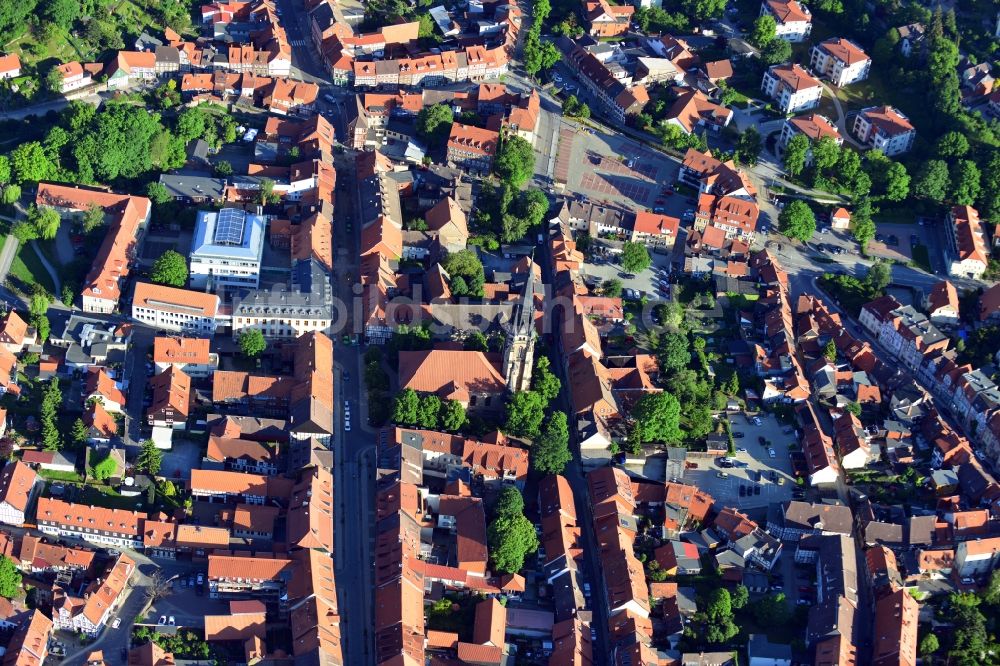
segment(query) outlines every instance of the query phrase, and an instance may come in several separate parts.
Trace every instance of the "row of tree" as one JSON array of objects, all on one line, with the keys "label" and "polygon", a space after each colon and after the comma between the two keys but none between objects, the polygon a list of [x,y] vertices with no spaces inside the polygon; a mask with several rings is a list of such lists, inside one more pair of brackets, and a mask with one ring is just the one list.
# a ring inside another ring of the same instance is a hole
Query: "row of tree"
[{"label": "row of tree", "polygon": [[407,388],[402,390],[396,397],[393,408],[392,419],[396,424],[414,426],[432,430],[443,429],[447,431],[454,432],[461,430],[466,423],[466,411],[460,402],[453,400],[444,401],[432,394],[421,397],[412,389]]}]

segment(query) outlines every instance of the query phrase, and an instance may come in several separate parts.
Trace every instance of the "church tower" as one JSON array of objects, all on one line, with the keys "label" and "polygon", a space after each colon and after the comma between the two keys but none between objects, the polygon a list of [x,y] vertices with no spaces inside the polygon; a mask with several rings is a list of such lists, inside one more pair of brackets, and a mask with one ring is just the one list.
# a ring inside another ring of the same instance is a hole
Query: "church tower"
[{"label": "church tower", "polygon": [[503,357],[503,367],[508,391],[512,393],[530,390],[536,334],[534,321],[535,307],[534,299],[535,285],[535,267],[532,261],[529,265],[523,293],[521,298],[512,311],[512,315],[505,328],[506,336]]}]

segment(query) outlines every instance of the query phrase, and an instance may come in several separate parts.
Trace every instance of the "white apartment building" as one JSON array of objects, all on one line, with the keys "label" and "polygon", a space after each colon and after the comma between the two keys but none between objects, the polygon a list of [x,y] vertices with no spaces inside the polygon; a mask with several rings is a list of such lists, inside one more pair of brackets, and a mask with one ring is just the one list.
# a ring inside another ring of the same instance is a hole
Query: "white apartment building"
[{"label": "white apartment building", "polygon": [[776,106],[785,114],[791,114],[814,108],[819,105],[822,94],[822,87],[819,81],[810,75],[800,66],[796,64],[771,66],[763,77],[761,88],[764,93],[776,102]]},{"label": "white apartment building", "polygon": [[262,215],[248,213],[242,209],[225,208],[219,211],[202,211],[198,215],[190,259],[190,284],[192,288],[216,290],[220,287],[254,288],[258,287],[266,221]]},{"label": "white apartment building", "polygon": [[970,206],[954,206],[949,213],[947,221],[947,235],[950,262],[948,266],[949,275],[980,280],[987,269],[990,255],[983,233],[978,211]]},{"label": "white apartment building", "polygon": [[865,108],[857,115],[853,130],[858,139],[864,144],[871,148],[881,150],[886,156],[893,156],[909,151],[913,144],[916,134],[915,129],[906,116],[896,109],[889,106]]},{"label": "white apartment building", "polygon": [[809,67],[812,71],[829,80],[836,86],[841,87],[867,79],[870,71],[871,59],[858,45],[851,41],[843,38],[832,38],[815,45],[811,50]]},{"label": "white apartment building", "polygon": [[995,537],[991,538],[979,539],[961,542],[957,545],[955,553],[955,567],[960,577],[977,577],[989,575],[997,566],[1000,561],[1000,538]]},{"label": "white apartment building", "polygon": [[760,15],[770,15],[774,18],[776,25],[776,36],[789,42],[800,42],[806,39],[811,32],[812,20],[811,14],[807,8],[796,0],[763,0]]},{"label": "white apartment building", "polygon": [[217,295],[141,282],[136,282],[132,305],[132,318],[153,327],[169,331],[192,333],[212,337],[216,330],[216,317],[219,311],[220,299]]},{"label": "white apartment building", "polygon": [[36,522],[40,531],[58,537],[68,536],[96,543],[139,550],[143,545],[142,535],[140,526],[145,517],[136,512],[70,503],[40,496],[36,512]]}]

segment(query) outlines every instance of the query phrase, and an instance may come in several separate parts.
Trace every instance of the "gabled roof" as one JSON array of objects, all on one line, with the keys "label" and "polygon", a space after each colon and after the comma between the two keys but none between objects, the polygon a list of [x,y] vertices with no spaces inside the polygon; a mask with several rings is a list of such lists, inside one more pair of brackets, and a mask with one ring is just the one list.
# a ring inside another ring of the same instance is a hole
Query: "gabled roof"
[{"label": "gabled roof", "polygon": [[796,0],[765,0],[765,4],[778,22],[783,24],[790,22],[811,22],[811,14]]},{"label": "gabled roof", "polygon": [[486,393],[498,395],[505,390],[506,382],[494,363],[482,352],[474,351],[435,349],[423,351],[405,351],[400,353],[399,370],[399,383],[401,388],[410,388],[419,392],[436,393],[443,398],[467,401],[470,395]]},{"label": "gabled roof", "polygon": [[848,66],[871,59],[856,43],[844,38],[830,38],[820,43],[816,48],[820,49]]},{"label": "gabled roof", "polygon": [[21,512],[26,510],[32,490],[39,477],[30,467],[19,461],[7,463],[0,474],[0,501]]},{"label": "gabled roof", "polygon": [[180,337],[167,337],[159,336],[154,339],[153,361],[157,363],[186,364],[204,365],[210,362],[210,340],[206,338]]}]

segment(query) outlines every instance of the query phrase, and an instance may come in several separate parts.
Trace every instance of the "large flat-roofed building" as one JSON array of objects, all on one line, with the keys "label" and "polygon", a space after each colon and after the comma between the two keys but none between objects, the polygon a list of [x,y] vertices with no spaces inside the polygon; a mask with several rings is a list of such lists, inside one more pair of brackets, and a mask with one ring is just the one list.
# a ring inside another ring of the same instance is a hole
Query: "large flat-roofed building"
[{"label": "large flat-roofed building", "polygon": [[132,304],[132,318],[151,326],[170,331],[195,333],[212,337],[216,330],[216,316],[219,310],[220,300],[217,295],[141,282],[136,282]]},{"label": "large flat-roofed building", "polygon": [[266,218],[237,208],[225,208],[219,211],[203,211],[198,215],[190,260],[190,286],[198,289],[223,287],[227,286],[256,288],[259,284],[259,276],[264,240]]}]

